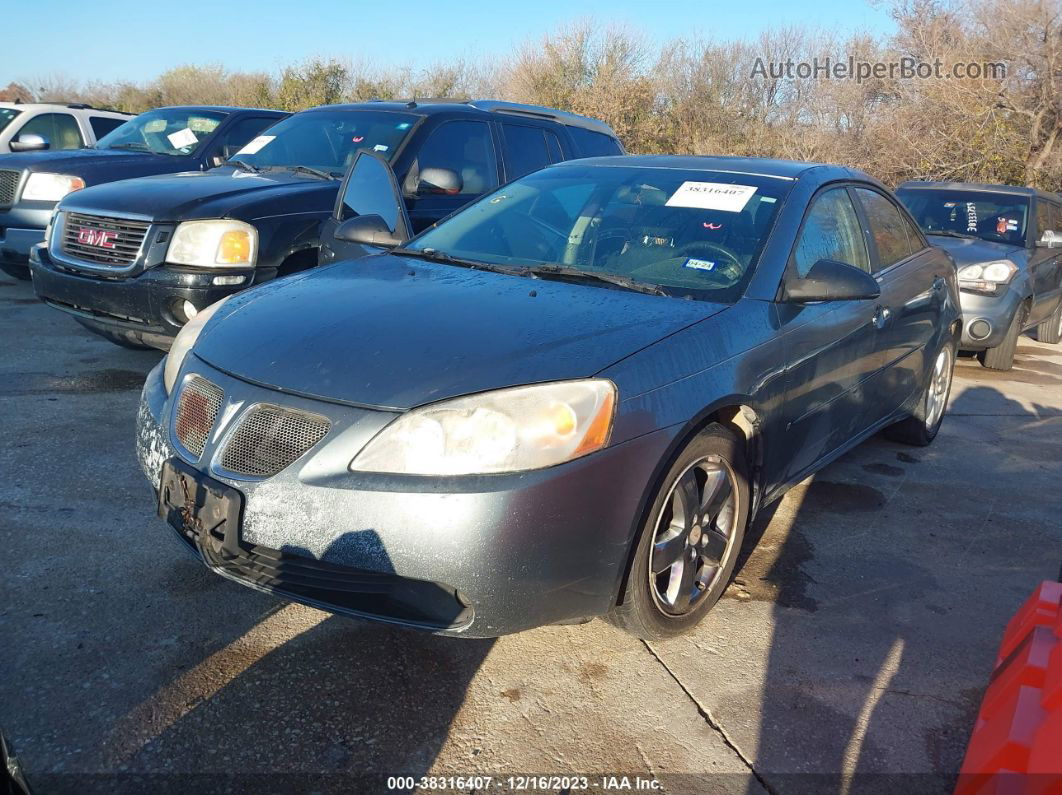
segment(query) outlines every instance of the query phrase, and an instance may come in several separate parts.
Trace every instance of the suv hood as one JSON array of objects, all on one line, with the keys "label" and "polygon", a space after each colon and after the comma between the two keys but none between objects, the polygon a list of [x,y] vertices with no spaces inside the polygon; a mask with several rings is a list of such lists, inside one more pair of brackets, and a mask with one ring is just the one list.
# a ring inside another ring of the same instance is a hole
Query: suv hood
[{"label": "suv hood", "polygon": [[617,361],[681,329],[722,311],[726,305],[479,271],[384,254],[343,262],[255,288],[228,302],[207,325],[193,350],[196,356],[231,375],[287,392],[344,403],[382,408],[406,409],[451,397],[522,384],[592,376]]},{"label": "suv hood", "polygon": [[935,235],[926,232],[931,244],[943,249],[951,255],[958,267],[973,264],[1003,259],[1009,259],[1019,266],[1024,260],[1022,253],[1025,249],[1019,246],[973,238],[958,238],[945,235]]},{"label": "suv hood", "polygon": [[82,177],[90,185],[120,179],[164,173],[170,173],[192,167],[192,158],[170,156],[121,150],[99,150],[92,148],[74,150],[51,150],[0,155],[0,169],[27,169],[32,172],[52,172]]},{"label": "suv hood", "polygon": [[173,222],[193,219],[226,217],[249,220],[268,215],[293,212],[289,202],[298,197],[300,211],[332,210],[339,184],[338,180],[324,180],[287,171],[272,171],[255,174],[231,168],[221,168],[207,172],[194,171],[109,183],[70,194],[60,204],[60,210],[147,218],[156,222]]}]

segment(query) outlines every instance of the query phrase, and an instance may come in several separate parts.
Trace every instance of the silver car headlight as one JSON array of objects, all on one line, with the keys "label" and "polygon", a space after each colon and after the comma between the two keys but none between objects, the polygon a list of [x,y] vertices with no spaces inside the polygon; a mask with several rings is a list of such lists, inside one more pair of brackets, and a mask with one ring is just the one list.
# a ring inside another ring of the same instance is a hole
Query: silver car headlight
[{"label": "silver car headlight", "polygon": [[30,174],[22,191],[21,199],[27,201],[46,201],[57,202],[70,193],[85,188],[85,181],[80,177],[55,173],[35,172]]},{"label": "silver car headlight", "polygon": [[189,221],[181,223],[177,226],[167,252],[166,259],[168,263],[202,267],[244,267],[253,266],[256,259],[258,243],[258,235],[256,227],[241,221],[220,219]]},{"label": "silver car headlight", "polygon": [[957,274],[960,288],[984,292],[995,292],[1000,286],[1010,282],[1018,270],[1016,265],[1012,262],[1004,260],[968,265],[960,268]]},{"label": "silver car headlight", "polygon": [[354,459],[349,467],[355,471],[421,475],[465,475],[523,471],[548,467],[584,456],[606,446],[611,432],[617,393],[614,383],[603,379],[588,379],[503,389],[444,401],[410,411],[383,429]]},{"label": "silver car headlight", "polygon": [[228,298],[227,296],[200,311],[183,326],[176,336],[166,356],[163,375],[165,389],[167,394],[171,394],[179,372],[187,355],[197,340],[204,326]]}]

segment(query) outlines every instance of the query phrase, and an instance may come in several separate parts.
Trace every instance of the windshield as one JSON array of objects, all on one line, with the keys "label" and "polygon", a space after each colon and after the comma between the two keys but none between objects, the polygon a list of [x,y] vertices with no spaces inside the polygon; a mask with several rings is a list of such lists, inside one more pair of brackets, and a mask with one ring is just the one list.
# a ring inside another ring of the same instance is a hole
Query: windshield
[{"label": "windshield", "polygon": [[189,155],[196,151],[204,140],[209,137],[224,119],[227,114],[220,112],[170,108],[151,111],[139,115],[121,125],[99,140],[96,145],[96,149],[140,151],[173,156]]},{"label": "windshield", "polygon": [[1028,197],[981,191],[915,188],[897,191],[897,195],[926,234],[952,234],[975,237],[988,241],[1005,243],[1018,246],[1024,246],[1030,203]]},{"label": "windshield", "polygon": [[0,108],[0,133],[22,112],[20,110],[9,108]]},{"label": "windshield", "polygon": [[269,128],[268,132],[252,140],[232,158],[259,168],[290,168],[300,166],[342,176],[360,151],[372,151],[389,160],[418,120],[419,116],[385,111],[337,111],[313,111],[296,114]]},{"label": "windshield", "polygon": [[503,266],[561,266],[565,271],[616,276],[662,288],[669,295],[733,302],[739,298],[752,273],[781,201],[790,190],[790,181],[761,176],[679,169],[572,165],[544,169],[516,181],[487,196],[412,241],[407,248],[422,251],[432,249],[457,258]]}]

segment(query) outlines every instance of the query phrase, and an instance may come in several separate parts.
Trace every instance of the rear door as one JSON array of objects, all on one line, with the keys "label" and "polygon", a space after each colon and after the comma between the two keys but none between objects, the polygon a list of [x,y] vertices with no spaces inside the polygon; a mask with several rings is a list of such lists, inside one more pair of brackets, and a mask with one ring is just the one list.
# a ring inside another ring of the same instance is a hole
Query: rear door
[{"label": "rear door", "polygon": [[335,239],[336,229],[347,220],[364,215],[379,215],[385,222],[392,233],[397,233],[408,239],[410,235],[410,223],[395,175],[386,161],[374,153],[362,151],[357,155],[341,185],[334,212],[324,223],[321,230],[321,249],[319,261],[323,263],[338,260],[356,258],[380,250],[361,244]]},{"label": "rear door", "polygon": [[506,183],[549,165],[552,161],[550,149],[551,143],[547,138],[547,133],[557,142],[556,134],[539,126],[505,121],[500,124],[502,135],[502,149]]},{"label": "rear door", "polygon": [[1035,236],[1033,242],[1034,247],[1029,251],[1029,268],[1034,294],[1033,306],[1028,321],[1028,325],[1034,325],[1049,317],[1057,308],[1062,292],[1062,248],[1052,248],[1041,244],[1046,239],[1057,239],[1062,246],[1062,206],[1037,196],[1035,200]]}]

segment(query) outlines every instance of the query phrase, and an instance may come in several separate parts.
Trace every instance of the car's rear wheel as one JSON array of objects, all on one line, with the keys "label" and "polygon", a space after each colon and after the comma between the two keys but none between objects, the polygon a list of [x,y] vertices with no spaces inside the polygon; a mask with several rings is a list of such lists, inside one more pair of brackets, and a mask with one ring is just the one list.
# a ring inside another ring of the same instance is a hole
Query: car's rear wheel
[{"label": "car's rear wheel", "polygon": [[116,331],[96,324],[91,321],[75,318],[83,326],[94,333],[121,347],[134,350],[151,350],[152,346],[145,344],[134,332],[126,332]]},{"label": "car's rear wheel", "polygon": [[0,263],[0,270],[12,277],[19,280],[26,281],[30,281],[30,272],[28,266],[19,265],[7,263]]},{"label": "car's rear wheel", "polygon": [[1041,342],[1052,344],[1058,344],[1062,339],[1062,302],[1052,315],[1037,326],[1037,339]]},{"label": "car's rear wheel", "polygon": [[936,438],[942,423],[951,391],[956,355],[956,347],[954,341],[948,341],[937,354],[924,391],[917,408],[911,416],[889,427],[886,431],[886,435],[893,440],[917,446],[927,446]]},{"label": "car's rear wheel", "polygon": [[720,598],[733,573],[749,516],[749,491],[745,458],[741,442],[722,425],[712,424],[696,435],[674,461],[657,492],[639,536],[622,602],[607,616],[612,623],[642,639],[658,639],[677,635],[694,627]]},{"label": "car's rear wheel", "polygon": [[979,362],[986,368],[1001,371],[1009,371],[1013,366],[1016,347],[1024,325],[1024,320],[1026,311],[1024,307],[1020,307],[1016,312],[1012,320],[1005,337],[999,346],[981,351],[978,355]]}]

